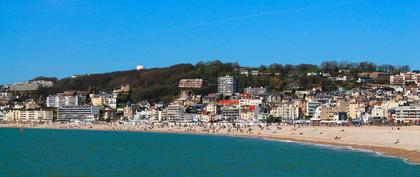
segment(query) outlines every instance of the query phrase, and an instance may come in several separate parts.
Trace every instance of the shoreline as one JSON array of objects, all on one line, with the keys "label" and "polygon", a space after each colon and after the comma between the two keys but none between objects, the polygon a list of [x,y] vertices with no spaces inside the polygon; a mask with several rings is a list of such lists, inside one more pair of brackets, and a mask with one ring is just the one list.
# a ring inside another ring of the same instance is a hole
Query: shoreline
[{"label": "shoreline", "polygon": [[301,143],[311,145],[315,145],[328,146],[348,149],[351,150],[365,152],[371,152],[376,154],[382,156],[390,158],[398,158],[411,165],[420,165],[420,151],[406,148],[373,145],[360,143],[341,142],[337,141],[326,140],[318,138],[302,137],[298,137],[277,135],[263,134],[259,131],[257,134],[251,133],[209,133],[196,131],[192,130],[192,131],[183,130],[179,128],[169,129],[144,129],[146,130],[138,129],[134,129],[130,127],[118,127],[121,129],[110,129],[109,127],[101,126],[88,126],[62,127],[55,125],[49,125],[43,124],[43,126],[36,126],[25,124],[0,124],[0,128],[17,128],[40,129],[63,130],[90,130],[97,131],[140,132],[161,133],[184,134],[206,135],[217,136],[228,136],[232,137],[253,138],[257,138],[265,140],[297,143]]},{"label": "shoreline", "polygon": [[389,158],[398,158],[411,165],[420,165],[420,152],[412,150],[408,150],[400,148],[374,146],[355,144],[337,143],[321,141],[310,140],[308,139],[286,138],[285,137],[281,138],[275,137],[276,138],[270,137],[260,137],[260,138],[268,140],[286,142],[290,142],[306,144],[311,145],[318,145],[328,147],[328,146],[333,147],[341,148],[356,151],[374,153],[381,156]]}]

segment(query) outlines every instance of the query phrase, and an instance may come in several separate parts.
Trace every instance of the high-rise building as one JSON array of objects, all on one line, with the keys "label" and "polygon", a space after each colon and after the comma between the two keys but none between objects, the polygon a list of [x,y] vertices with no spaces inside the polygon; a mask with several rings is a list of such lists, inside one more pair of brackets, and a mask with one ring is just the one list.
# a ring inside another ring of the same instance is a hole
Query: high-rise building
[{"label": "high-rise building", "polygon": [[237,90],[237,83],[236,79],[232,76],[226,75],[227,76],[222,76],[218,78],[218,92],[219,94],[228,95],[233,95]]}]

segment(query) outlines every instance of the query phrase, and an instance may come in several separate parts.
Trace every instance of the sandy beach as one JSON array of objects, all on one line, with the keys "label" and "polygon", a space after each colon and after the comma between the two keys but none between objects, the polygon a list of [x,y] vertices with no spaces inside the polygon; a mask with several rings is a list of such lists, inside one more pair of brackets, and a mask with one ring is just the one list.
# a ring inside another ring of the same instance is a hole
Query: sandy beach
[{"label": "sandy beach", "polygon": [[109,124],[87,124],[87,125],[73,124],[0,124],[0,128],[29,128],[52,129],[70,129],[93,130],[128,131],[150,132],[173,133],[209,134],[218,135],[262,138],[271,140],[290,141],[318,144],[350,147],[355,149],[359,149],[373,151],[381,154],[387,156],[403,158],[411,163],[420,164],[420,126],[397,127],[383,126],[368,126],[356,127],[338,126],[332,127],[326,126],[270,125],[254,125],[210,124],[181,124],[165,123],[143,124]]}]

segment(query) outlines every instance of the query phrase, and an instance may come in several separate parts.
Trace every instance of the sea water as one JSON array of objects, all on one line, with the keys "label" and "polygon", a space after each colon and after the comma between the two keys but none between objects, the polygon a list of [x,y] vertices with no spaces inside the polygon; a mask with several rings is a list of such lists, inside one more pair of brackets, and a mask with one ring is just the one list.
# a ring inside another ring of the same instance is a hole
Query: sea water
[{"label": "sea water", "polygon": [[67,130],[52,130],[28,129],[22,130],[10,128],[2,128],[0,132],[0,176],[32,177],[43,176],[47,177],[104,176],[116,177],[141,176],[178,176],[182,177],[191,176],[259,176],[263,177],[274,176],[296,176],[300,177],[313,176],[361,177],[386,176],[392,177],[403,176],[420,177],[420,166],[409,164],[400,159],[379,156],[373,153],[287,142],[270,141],[254,138],[245,138],[204,135],[176,134],[130,132]]}]

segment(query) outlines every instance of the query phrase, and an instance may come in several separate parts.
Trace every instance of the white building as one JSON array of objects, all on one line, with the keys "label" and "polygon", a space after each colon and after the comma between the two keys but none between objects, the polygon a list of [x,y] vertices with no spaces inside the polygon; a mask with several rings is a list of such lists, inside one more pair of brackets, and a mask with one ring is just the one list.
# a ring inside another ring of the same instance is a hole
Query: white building
[{"label": "white building", "polygon": [[62,94],[58,94],[53,96],[48,96],[46,100],[46,106],[49,107],[56,107],[54,108],[73,106],[77,106],[81,104],[81,100],[82,100],[81,96],[78,95],[74,96],[66,96]]},{"label": "white building", "polygon": [[270,116],[271,115],[274,117],[279,117],[283,119],[290,120],[295,120],[299,118],[299,109],[297,106],[290,104],[282,104],[278,106],[273,108],[270,112]]},{"label": "white building", "polygon": [[99,118],[99,108],[94,106],[73,106],[69,107],[61,107],[57,109],[57,120],[59,121],[63,121],[82,120],[94,120],[98,118]]}]

